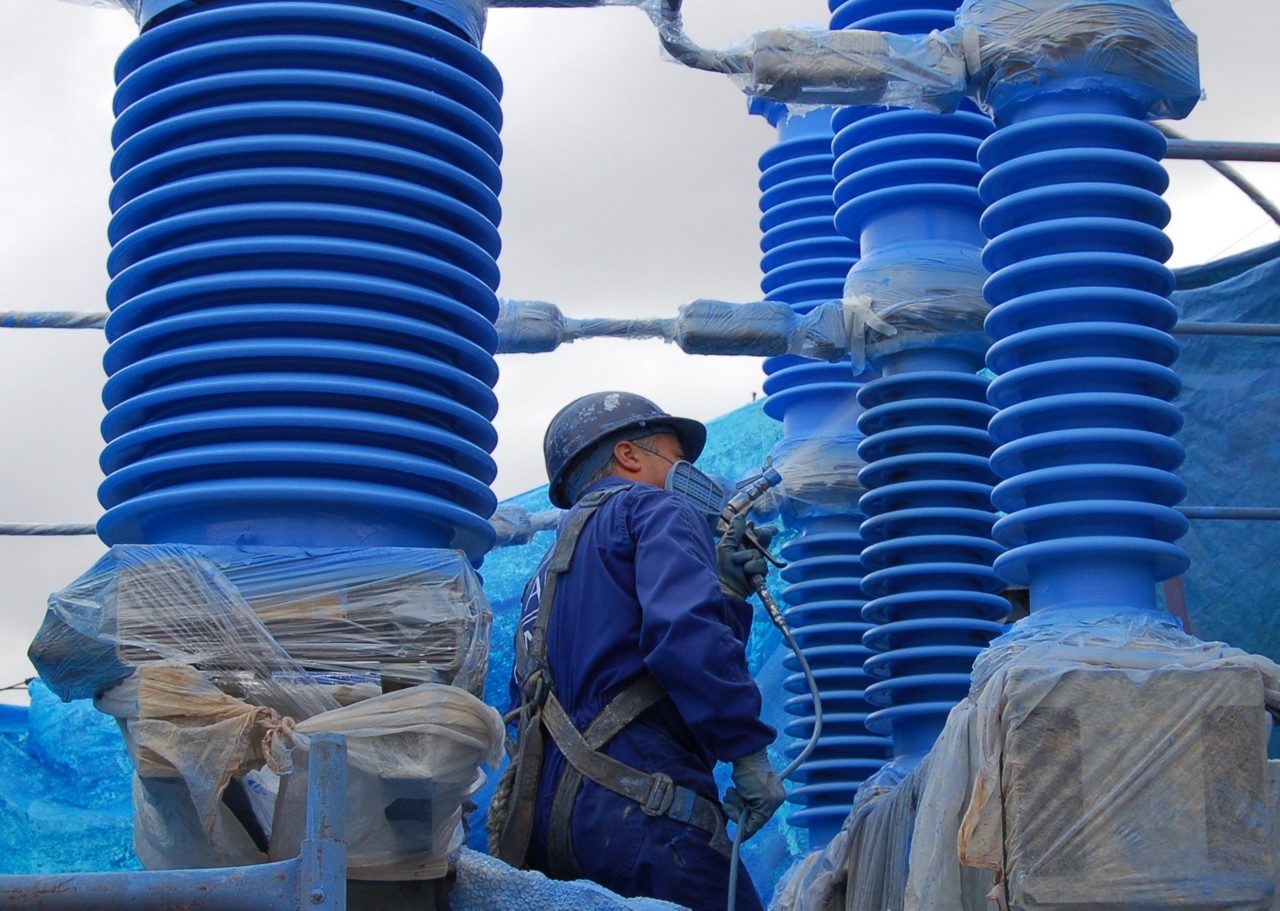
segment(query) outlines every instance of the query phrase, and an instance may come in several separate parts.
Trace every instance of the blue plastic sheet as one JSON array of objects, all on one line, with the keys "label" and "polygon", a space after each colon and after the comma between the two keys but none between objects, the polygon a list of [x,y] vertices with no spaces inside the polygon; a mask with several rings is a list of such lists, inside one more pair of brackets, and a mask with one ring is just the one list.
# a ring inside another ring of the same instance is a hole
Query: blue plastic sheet
[{"label": "blue plastic sheet", "polygon": [[0,873],[13,874],[141,869],[132,850],[132,813],[130,797],[132,768],[115,720],[96,711],[88,700],[65,705],[38,680],[30,684],[30,710],[10,709],[0,716]]},{"label": "blue plastic sheet", "polygon": [[[1181,336],[1182,354],[1176,366],[1183,379],[1183,390],[1177,401],[1186,423],[1179,437],[1188,455],[1180,474],[1188,485],[1187,506],[1280,506],[1280,338]],[[1280,579],[1274,571],[1276,554],[1280,552],[1280,523],[1261,521],[1192,521],[1190,532],[1181,542],[1191,556],[1191,566],[1183,579],[1191,632],[1203,640],[1218,640],[1280,661],[1280,622],[1276,621],[1275,605],[1280,602]],[[1280,244],[1181,273],[1179,286],[1193,286],[1172,296],[1183,321],[1280,323]],[[1280,756],[1274,737],[1271,756]]]}]

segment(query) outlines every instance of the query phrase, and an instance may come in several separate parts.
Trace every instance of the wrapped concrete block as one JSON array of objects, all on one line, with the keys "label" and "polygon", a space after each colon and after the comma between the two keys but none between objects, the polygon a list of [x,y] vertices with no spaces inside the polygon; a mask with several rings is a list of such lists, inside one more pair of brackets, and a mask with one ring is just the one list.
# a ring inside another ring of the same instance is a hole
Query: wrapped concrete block
[{"label": "wrapped concrete block", "polygon": [[1176,668],[1141,671],[1085,667],[1047,676],[1037,668],[1019,668],[1006,679],[1003,714],[1005,728],[1001,777],[1005,906],[1030,911],[1174,909],[1269,908],[1272,895],[1272,868],[1265,765],[1268,722],[1257,672],[1250,668]]}]

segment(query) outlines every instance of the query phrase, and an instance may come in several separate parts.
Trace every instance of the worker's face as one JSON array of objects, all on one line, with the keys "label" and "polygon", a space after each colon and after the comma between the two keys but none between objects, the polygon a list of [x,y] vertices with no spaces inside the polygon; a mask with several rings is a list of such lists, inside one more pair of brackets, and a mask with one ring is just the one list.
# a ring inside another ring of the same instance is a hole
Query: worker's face
[{"label": "worker's face", "polygon": [[672,466],[686,457],[677,436],[670,434],[662,434],[643,445],[630,441],[619,443],[615,449],[615,460],[628,466],[634,466],[632,471],[628,472],[633,480],[660,488],[665,486],[666,477]]}]

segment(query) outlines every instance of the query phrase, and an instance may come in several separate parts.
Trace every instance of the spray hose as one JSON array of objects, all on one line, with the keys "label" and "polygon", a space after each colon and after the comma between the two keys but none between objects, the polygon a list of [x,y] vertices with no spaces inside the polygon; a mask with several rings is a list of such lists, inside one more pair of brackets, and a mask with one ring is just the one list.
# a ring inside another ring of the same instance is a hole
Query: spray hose
[{"label": "spray hose", "polygon": [[[798,755],[779,773],[780,779],[787,780],[815,749],[821,735],[823,723],[821,700],[815,677],[803,652],[793,635],[776,601],[768,590],[765,577],[760,574],[752,574],[750,580],[768,615],[794,654],[805,677],[814,704],[814,726],[808,742]],[[731,498],[720,515],[718,528],[722,533],[727,530],[735,517],[749,510],[754,501],[782,480],[776,469],[768,467],[759,479],[747,485]],[[745,822],[749,811],[745,807],[738,819],[731,852],[728,888],[727,911],[736,911],[737,890],[741,848]],[[748,540],[760,549],[766,557],[776,564],[773,558],[754,536],[748,536]]]}]

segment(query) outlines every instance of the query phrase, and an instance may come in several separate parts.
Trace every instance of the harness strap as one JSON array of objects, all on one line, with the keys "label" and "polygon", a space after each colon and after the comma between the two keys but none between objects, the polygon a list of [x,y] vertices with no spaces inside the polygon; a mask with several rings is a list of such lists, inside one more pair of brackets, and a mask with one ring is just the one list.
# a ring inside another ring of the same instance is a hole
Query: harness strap
[{"label": "harness strap", "polygon": [[[698,828],[708,833],[712,847],[727,857],[732,849],[725,830],[725,817],[718,804],[674,783],[666,773],[649,773],[638,770],[595,749],[574,725],[556,698],[551,694],[544,705],[542,721],[571,768],[576,772],[575,780],[568,784],[563,777],[554,801],[561,805],[560,817],[557,821],[554,803],[551,831],[555,846],[560,847],[556,863],[576,866],[566,834],[581,778],[585,777],[612,792],[636,802],[646,815],[667,817]],[[620,699],[634,690],[625,707],[629,712],[642,705],[652,693],[643,678],[615,698]],[[611,736],[665,695],[653,681],[660,695],[625,722],[618,722],[625,715],[621,710],[608,718],[595,733],[598,738],[602,731],[612,729]]]},{"label": "harness strap", "polygon": [[[596,717],[583,734],[583,739],[589,749],[598,750],[631,722],[665,697],[665,691],[655,678],[645,673],[617,694]],[[584,775],[572,765],[568,765],[564,770],[554,796],[548,828],[548,860],[554,874],[578,879],[581,875],[572,842],[572,814]]]},{"label": "harness strap", "polygon": [[497,858],[517,868],[524,867],[533,828],[535,805],[545,754],[543,731],[543,709],[554,684],[546,656],[546,638],[559,576],[568,569],[583,529],[600,505],[625,488],[618,486],[594,491],[582,498],[559,535],[550,559],[545,583],[529,643],[517,632],[515,662],[522,688],[516,747],[511,761],[516,764],[507,817],[500,829],[496,853]]}]

